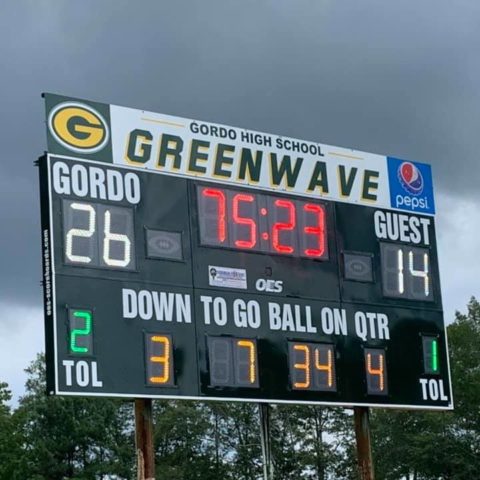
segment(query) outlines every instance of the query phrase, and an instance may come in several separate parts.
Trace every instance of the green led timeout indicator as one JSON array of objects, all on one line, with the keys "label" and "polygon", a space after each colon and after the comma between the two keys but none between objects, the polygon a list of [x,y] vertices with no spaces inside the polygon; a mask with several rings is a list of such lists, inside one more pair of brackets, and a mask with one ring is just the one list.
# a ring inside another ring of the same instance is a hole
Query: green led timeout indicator
[{"label": "green led timeout indicator", "polygon": [[424,335],[422,338],[423,352],[424,374],[440,374],[439,355],[439,340],[437,336],[433,336]]},{"label": "green led timeout indicator", "polygon": [[80,356],[89,356],[93,355],[93,315],[91,310],[73,308],[68,310],[69,320],[69,340],[68,345],[70,354]]}]

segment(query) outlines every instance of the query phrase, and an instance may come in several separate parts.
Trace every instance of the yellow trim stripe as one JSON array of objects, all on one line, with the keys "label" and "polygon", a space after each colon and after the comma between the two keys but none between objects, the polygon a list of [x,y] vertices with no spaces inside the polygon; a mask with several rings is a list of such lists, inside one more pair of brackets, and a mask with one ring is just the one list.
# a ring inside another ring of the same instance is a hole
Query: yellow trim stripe
[{"label": "yellow trim stripe", "polygon": [[168,125],[183,128],[185,128],[185,125],[172,122],[165,121],[147,118],[141,118],[142,121],[150,122],[155,123]]},{"label": "yellow trim stripe", "polygon": [[363,157],[359,157],[350,155],[342,154],[334,152],[328,152],[329,155],[343,157],[351,159],[359,160],[363,160],[364,159]]}]

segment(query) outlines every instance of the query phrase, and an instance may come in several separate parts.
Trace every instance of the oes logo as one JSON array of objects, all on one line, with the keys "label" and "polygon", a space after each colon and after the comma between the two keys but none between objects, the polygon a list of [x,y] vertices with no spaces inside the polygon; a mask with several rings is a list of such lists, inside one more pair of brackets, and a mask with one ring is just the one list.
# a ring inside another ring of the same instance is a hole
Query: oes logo
[{"label": "oes logo", "polygon": [[266,279],[261,278],[257,280],[255,285],[257,290],[260,291],[272,292],[279,293],[283,291],[283,281],[278,280]]},{"label": "oes logo", "polygon": [[65,102],[56,106],[50,113],[48,119],[48,126],[50,131],[53,136],[61,145],[70,150],[79,153],[94,153],[104,148],[108,141],[109,137],[109,130],[106,120],[93,108],[84,104],[76,102]]}]

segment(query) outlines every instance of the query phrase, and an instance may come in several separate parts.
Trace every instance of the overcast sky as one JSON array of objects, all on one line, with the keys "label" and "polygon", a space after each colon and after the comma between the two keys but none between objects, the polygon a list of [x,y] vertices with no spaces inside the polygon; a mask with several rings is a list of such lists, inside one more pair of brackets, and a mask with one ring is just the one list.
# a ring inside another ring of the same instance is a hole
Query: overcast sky
[{"label": "overcast sky", "polygon": [[23,393],[24,369],[43,345],[38,178],[33,162],[46,148],[43,100],[40,96],[44,91],[221,123],[430,163],[433,167],[437,205],[437,227],[443,296],[447,322],[452,320],[455,309],[463,310],[470,296],[479,294],[478,218],[480,168],[478,157],[480,134],[480,4],[479,0],[403,0],[399,2],[380,0],[221,0],[129,1],[3,0],[0,9],[0,139],[3,160],[0,164],[0,252],[0,381],[8,381],[16,396]]}]

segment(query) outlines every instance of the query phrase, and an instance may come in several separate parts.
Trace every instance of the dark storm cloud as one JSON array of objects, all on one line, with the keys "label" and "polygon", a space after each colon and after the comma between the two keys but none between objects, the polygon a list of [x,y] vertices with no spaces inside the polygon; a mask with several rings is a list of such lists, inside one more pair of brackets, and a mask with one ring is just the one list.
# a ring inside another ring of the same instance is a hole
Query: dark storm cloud
[{"label": "dark storm cloud", "polygon": [[42,90],[240,126],[432,163],[437,188],[458,195],[475,195],[480,170],[476,164],[480,106],[479,83],[480,8],[477,0],[439,1],[312,1],[237,1],[215,0],[162,2],[90,1],[81,2],[6,0],[0,13],[0,90],[2,94],[0,139],[3,150],[0,178],[2,274],[0,278],[0,300],[40,304],[40,236],[36,169],[31,164],[45,148]]}]

